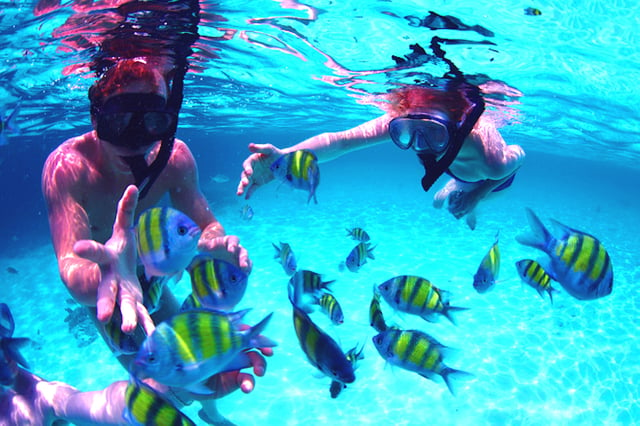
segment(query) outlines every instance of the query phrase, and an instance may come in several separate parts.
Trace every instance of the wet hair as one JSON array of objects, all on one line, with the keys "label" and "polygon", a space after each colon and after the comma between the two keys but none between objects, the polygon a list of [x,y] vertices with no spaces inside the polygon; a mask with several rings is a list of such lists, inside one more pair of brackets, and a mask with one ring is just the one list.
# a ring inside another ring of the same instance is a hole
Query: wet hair
[{"label": "wet hair", "polygon": [[160,72],[156,70],[155,66],[141,59],[122,59],[104,73],[89,89],[88,95],[91,105],[102,105],[107,98],[122,88],[139,81],[147,82],[156,89],[160,90],[159,80],[161,80],[168,86],[165,80]]},{"label": "wet hair", "polygon": [[390,115],[397,116],[403,116],[420,109],[437,109],[447,113],[451,119],[457,120],[461,118],[462,109],[466,105],[466,101],[457,92],[444,91],[440,88],[435,88],[424,86],[415,85],[413,86],[407,86],[392,90],[387,95],[387,102],[385,108]]}]

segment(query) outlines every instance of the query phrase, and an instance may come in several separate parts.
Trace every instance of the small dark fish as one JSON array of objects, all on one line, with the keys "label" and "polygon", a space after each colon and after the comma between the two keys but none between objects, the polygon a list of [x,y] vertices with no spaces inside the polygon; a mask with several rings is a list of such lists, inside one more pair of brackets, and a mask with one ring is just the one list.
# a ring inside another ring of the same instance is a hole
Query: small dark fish
[{"label": "small dark fish", "polygon": [[18,270],[13,267],[10,266],[6,268],[6,271],[11,274],[18,274],[19,272]]},{"label": "small dark fish", "polygon": [[524,11],[525,15],[530,16],[538,16],[542,14],[542,13],[539,9],[532,7],[528,7],[524,9]]},{"label": "small dark fish", "polygon": [[423,27],[428,28],[431,30],[439,30],[443,29],[465,31],[474,31],[481,35],[488,37],[493,37],[495,33],[479,25],[475,25],[471,26],[463,23],[459,18],[449,15],[440,15],[432,11],[429,11],[429,15],[421,19],[421,18],[414,16],[404,16],[409,21],[409,25],[415,27]]},{"label": "small dark fish", "polygon": [[139,278],[143,292],[143,303],[149,313],[152,314],[159,310],[161,303],[162,294],[166,283],[170,278],[166,276],[157,276],[147,277],[143,275]]},{"label": "small dark fish", "polygon": [[104,324],[104,331],[106,338],[106,342],[116,356],[129,355],[137,353],[142,342],[146,337],[140,325],[138,325],[132,334],[125,333],[121,330],[122,320],[120,309],[117,305],[110,320],[110,321]]},{"label": "small dark fish", "polygon": [[296,272],[297,268],[297,263],[293,252],[289,244],[280,242],[280,246],[279,247],[272,243],[273,246],[276,251],[274,258],[278,260],[287,275],[291,276]]},{"label": "small dark fish", "polygon": [[368,242],[370,241],[370,237],[367,232],[363,229],[359,227],[355,227],[351,229],[346,229],[347,233],[347,237],[348,236],[352,237],[355,240],[362,242]]},{"label": "small dark fish", "polygon": [[[345,355],[347,359],[353,366],[354,370],[357,369],[358,363],[360,360],[364,359],[364,355],[362,355],[364,347],[364,345],[358,350],[357,346],[349,350]],[[330,391],[331,397],[335,399],[339,395],[341,391],[347,387],[346,384],[333,380],[330,386]]]},{"label": "small dark fish", "polygon": [[344,323],[344,315],[341,307],[338,301],[333,294],[326,292],[322,292],[320,297],[316,296],[316,303],[320,306],[322,311],[331,319],[332,323],[338,325]]},{"label": "small dark fish", "polygon": [[613,280],[613,270],[611,260],[606,250],[600,241],[591,235],[571,228],[556,221],[552,221],[560,232],[561,237],[557,238],[550,233],[531,209],[526,209],[527,214],[532,233],[517,236],[517,241],[522,244],[536,248],[546,253],[550,259],[550,264],[547,271],[552,278],[560,283],[570,295],[580,300],[591,300],[607,296],[612,292]]},{"label": "small dark fish", "polygon": [[380,332],[384,332],[388,328],[383,315],[380,304],[380,295],[375,287],[374,288],[373,296],[370,305],[369,314],[370,324],[376,331]]},{"label": "small dark fish", "polygon": [[367,262],[367,258],[374,259],[373,251],[376,247],[371,247],[371,243],[362,242],[355,246],[352,250],[347,257],[345,264],[348,269],[352,272],[357,272]]},{"label": "small dark fish", "polygon": [[291,303],[306,312],[312,311],[308,304],[314,303],[317,296],[324,292],[330,291],[329,286],[336,280],[327,281],[323,281],[321,275],[315,272],[308,270],[298,270],[290,279],[288,285],[288,296]]},{"label": "small dark fish", "polygon": [[252,219],[254,215],[254,212],[251,206],[247,204],[245,204],[240,210],[240,217],[244,220],[248,221]]},{"label": "small dark fish", "polygon": [[475,275],[474,274],[473,287],[479,293],[485,293],[493,288],[498,277],[500,266],[500,253],[498,243],[499,237],[499,233],[496,233],[495,242],[486,254],[481,262]]},{"label": "small dark fish", "polygon": [[0,385],[5,386],[13,386],[16,376],[16,369],[10,364],[15,363],[25,368],[30,368],[26,360],[20,352],[20,349],[33,342],[27,338],[16,338],[12,336],[15,328],[15,323],[8,305],[4,303],[0,303]]},{"label": "small dark fish", "polygon": [[19,128],[15,122],[20,109],[20,103],[14,109],[10,115],[6,116],[5,115],[4,111],[0,111],[0,146],[8,144],[7,134],[17,135],[21,132]]},{"label": "small dark fish", "polygon": [[545,291],[549,294],[551,303],[553,303],[553,292],[557,292],[551,285],[551,279],[542,266],[537,261],[529,259],[524,259],[516,262],[516,268],[521,279],[524,282],[536,290],[542,298]]},{"label": "small dark fish", "polygon": [[293,318],[295,331],[302,349],[311,364],[327,376],[335,381],[345,384],[354,382],[355,378],[353,365],[347,358],[337,343],[327,334],[314,324],[306,313],[293,304]]}]

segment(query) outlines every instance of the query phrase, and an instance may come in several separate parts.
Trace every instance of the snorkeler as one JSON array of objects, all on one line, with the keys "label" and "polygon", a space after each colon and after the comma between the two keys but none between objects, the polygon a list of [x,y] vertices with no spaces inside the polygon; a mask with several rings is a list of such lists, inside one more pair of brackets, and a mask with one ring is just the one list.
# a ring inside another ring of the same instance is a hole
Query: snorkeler
[{"label": "snorkeler", "polygon": [[[91,310],[96,325],[106,339],[103,323],[109,321],[115,308],[120,309],[122,318],[122,331],[130,333],[140,324],[149,335],[155,325],[179,311],[179,304],[170,291],[163,292],[158,310],[151,317],[143,304],[143,292],[137,275],[134,224],[139,213],[155,205],[166,195],[173,207],[185,213],[202,229],[197,249],[230,262],[249,273],[252,265],[245,248],[240,245],[237,237],[226,235],[223,226],[217,221],[199,187],[195,158],[185,143],[174,138],[181,100],[181,79],[186,68],[176,69],[144,58],[122,59],[90,88],[91,117],[94,130],[64,142],[49,155],[42,172],[42,187],[47,206],[52,237],[61,277],[73,297]],[[233,371],[214,376],[208,385],[216,390],[216,399],[236,389],[250,392],[254,386],[254,377],[248,373]],[[265,370],[265,359],[257,352],[252,350],[249,354],[254,374],[261,376]],[[195,397],[173,389],[171,393],[181,402]],[[127,369],[132,359],[132,355],[122,355],[117,358]],[[166,76],[171,74],[173,78],[171,86]],[[270,356],[271,349],[262,352]]]},{"label": "snorkeler", "polygon": [[237,191],[238,196],[245,194],[248,199],[258,187],[271,181],[274,177],[269,167],[278,157],[286,153],[304,149],[313,151],[321,163],[351,152],[391,140],[401,149],[415,151],[425,169],[425,175],[422,180],[422,187],[426,192],[443,173],[452,177],[434,196],[434,207],[441,208],[448,202],[448,211],[458,219],[465,217],[470,228],[474,230],[476,223],[475,209],[480,201],[510,185],[525,156],[523,149],[517,145],[507,145],[492,121],[484,113],[484,103],[478,88],[460,80],[448,80],[439,88],[424,85],[414,85],[402,87],[387,93],[386,114],[348,130],[319,134],[288,148],[280,149],[271,144],[249,144],[249,150],[253,153],[243,163],[243,169]]}]

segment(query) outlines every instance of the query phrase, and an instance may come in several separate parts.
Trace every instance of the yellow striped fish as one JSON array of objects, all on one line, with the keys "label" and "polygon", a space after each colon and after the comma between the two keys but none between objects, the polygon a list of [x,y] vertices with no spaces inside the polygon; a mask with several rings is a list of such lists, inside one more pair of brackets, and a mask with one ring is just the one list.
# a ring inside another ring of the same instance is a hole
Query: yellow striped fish
[{"label": "yellow striped fish", "polygon": [[158,325],[152,334],[147,337],[136,356],[134,363],[134,374],[142,373],[144,377],[150,377],[165,385],[185,388],[195,393],[213,393],[202,384],[210,377],[221,372],[236,370],[250,366],[251,362],[244,350],[252,348],[260,348],[277,346],[274,342],[259,334],[264,330],[272,315],[271,313],[256,325],[246,330],[240,330],[241,321],[248,310],[228,314],[209,310],[192,310],[179,313]]},{"label": "yellow striped fish", "polygon": [[371,243],[361,242],[353,248],[347,257],[345,263],[346,267],[352,272],[357,272],[367,262],[367,258],[374,259],[373,251],[376,247],[371,247]]},{"label": "yellow striped fish", "polygon": [[319,184],[319,170],[317,157],[312,151],[306,150],[298,150],[283,155],[273,162],[270,168],[275,177],[295,188],[309,191],[308,204],[312,198],[317,205],[316,190]]},{"label": "yellow striped fish", "polygon": [[295,331],[302,349],[311,364],[321,371],[324,374],[335,381],[345,384],[354,382],[355,378],[353,365],[347,358],[339,346],[329,335],[324,332],[315,324],[312,321],[306,313],[293,304],[293,318]]},{"label": "yellow striped fish", "polygon": [[[354,371],[358,366],[360,360],[364,359],[364,355],[362,354],[364,349],[364,344],[360,349],[356,346],[351,349],[347,351],[345,355],[347,360],[352,364]],[[346,388],[346,384],[333,380],[331,381],[330,388],[330,393],[331,397],[335,399],[339,395],[342,390]]]},{"label": "yellow striped fish", "polygon": [[376,331],[380,332],[384,332],[388,328],[383,315],[380,304],[380,295],[375,287],[370,305],[369,314],[370,324]]},{"label": "yellow striped fish", "polygon": [[133,376],[125,391],[125,400],[126,406],[123,413],[124,419],[130,424],[144,426],[195,426],[195,423],[174,406],[174,405],[162,396],[154,389],[134,377]]},{"label": "yellow striped fish", "polygon": [[543,297],[543,292],[547,292],[549,295],[551,303],[553,303],[553,294],[556,290],[551,285],[551,278],[537,261],[529,259],[524,259],[516,262],[516,268],[522,281],[537,290],[540,296]]},{"label": "yellow striped fish", "polygon": [[140,347],[141,342],[143,342],[145,338],[145,334],[140,325],[138,325],[132,334],[125,333],[121,330],[122,322],[121,312],[119,306],[116,307],[113,312],[111,319],[103,325],[106,338],[106,342],[116,356],[119,356],[127,354],[129,355],[137,353]]},{"label": "yellow striped fish", "polygon": [[330,291],[329,286],[336,280],[327,281],[323,281],[320,274],[310,270],[297,270],[288,282],[288,296],[291,303],[307,312],[312,312],[313,310],[309,305],[315,302],[317,296],[324,292]]},{"label": "yellow striped fish", "polygon": [[448,367],[443,362],[443,356],[447,348],[425,333],[415,330],[390,329],[373,337],[374,345],[383,359],[404,369],[415,372],[424,377],[432,380],[438,375],[442,377],[451,393],[455,394],[451,379],[452,375],[461,376],[465,375],[472,376],[468,373]]},{"label": "yellow striped fish", "polygon": [[293,252],[289,244],[280,242],[280,246],[279,247],[272,243],[272,244],[276,251],[274,258],[278,260],[287,275],[291,276],[296,272],[297,268],[297,263]]},{"label": "yellow striped fish", "polygon": [[355,227],[351,229],[346,229],[347,233],[347,237],[348,236],[352,237],[352,239],[362,242],[368,242],[370,241],[370,237],[366,231],[362,228],[358,227]]},{"label": "yellow striped fish", "polygon": [[451,314],[454,311],[459,311],[469,309],[467,308],[449,306],[448,293],[437,288],[431,284],[428,280],[421,277],[415,276],[402,275],[388,280],[378,286],[378,291],[391,307],[399,311],[417,315],[426,320],[431,322],[435,320],[437,314],[442,314],[455,324],[454,319]]},{"label": "yellow striped fish", "polygon": [[484,293],[493,288],[498,277],[500,266],[500,253],[498,245],[499,234],[497,232],[494,243],[484,257],[474,277],[473,284],[474,289],[480,293]]},{"label": "yellow striped fish", "polygon": [[554,237],[545,227],[532,210],[526,209],[527,214],[532,233],[517,236],[517,241],[524,245],[534,247],[546,253],[550,259],[550,264],[547,272],[552,278],[560,283],[570,295],[580,300],[591,300],[606,296],[611,293],[613,284],[613,269],[609,255],[599,240],[590,235],[566,226],[556,221],[552,221],[561,234],[559,238]]},{"label": "yellow striped fish", "polygon": [[323,292],[320,297],[316,296],[316,302],[320,307],[323,312],[331,319],[332,323],[339,325],[344,322],[344,315],[341,307],[338,301],[333,294],[327,292]]},{"label": "yellow striped fish", "polygon": [[140,215],[136,228],[139,259],[145,267],[145,273],[147,277],[173,275],[180,274],[189,264],[197,252],[197,246],[201,231],[197,224],[182,212],[169,207],[156,207],[147,210]]},{"label": "yellow striped fish", "polygon": [[246,290],[248,279],[248,275],[239,268],[232,264],[223,260],[215,259],[210,254],[198,254],[187,268],[190,275],[192,287],[192,294],[187,300],[191,302],[183,304],[182,309],[198,307],[228,311],[233,309],[241,300]]}]

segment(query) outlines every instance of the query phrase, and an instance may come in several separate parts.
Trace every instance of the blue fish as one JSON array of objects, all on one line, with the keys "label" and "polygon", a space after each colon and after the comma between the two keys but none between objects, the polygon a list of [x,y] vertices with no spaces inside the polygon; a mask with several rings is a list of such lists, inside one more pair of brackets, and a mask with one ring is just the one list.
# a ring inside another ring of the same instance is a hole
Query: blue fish
[{"label": "blue fish", "polygon": [[313,311],[310,305],[316,303],[316,299],[322,295],[322,293],[330,291],[329,286],[336,280],[327,281],[323,281],[320,274],[310,270],[298,270],[290,279],[288,283],[288,296],[291,303],[301,309],[308,313]]},{"label": "blue fish", "polygon": [[134,373],[150,377],[163,384],[187,389],[194,393],[211,394],[212,390],[206,387],[204,383],[208,378],[221,372],[236,370],[252,366],[245,349],[272,347],[277,344],[261,335],[272,315],[271,313],[256,325],[245,330],[241,330],[241,320],[248,310],[234,313],[225,313],[208,310],[189,310],[177,314],[159,324],[153,332],[144,341],[134,361]]},{"label": "blue fish", "polygon": [[287,275],[292,276],[296,271],[297,267],[297,263],[293,252],[289,244],[280,242],[280,246],[279,247],[272,243],[273,246],[276,251],[274,258],[278,260]]},{"label": "blue fish", "polygon": [[20,352],[21,349],[32,341],[27,338],[17,338],[13,337],[15,326],[14,319],[8,306],[4,303],[0,303],[0,385],[5,386],[13,386],[16,377],[16,373],[13,363],[18,364],[25,368],[30,369],[29,365]]},{"label": "blue fish", "polygon": [[0,146],[7,145],[8,143],[7,135],[9,134],[16,135],[20,133],[20,129],[15,122],[20,109],[20,103],[14,109],[10,115],[5,116],[4,112],[0,113]]},{"label": "blue fish", "polygon": [[611,293],[613,285],[613,270],[610,257],[600,241],[593,236],[566,226],[556,221],[552,221],[560,233],[560,237],[556,238],[549,232],[531,209],[526,209],[527,214],[532,233],[517,236],[517,241],[521,244],[539,249],[546,253],[550,259],[550,264],[547,271],[552,278],[560,283],[570,295],[580,300],[591,300],[606,296]]},{"label": "blue fish", "polygon": [[495,242],[486,254],[480,264],[479,268],[474,276],[473,285],[474,289],[479,293],[485,293],[493,288],[498,277],[500,266],[500,253],[498,243],[499,233],[496,233]]},{"label": "blue fish", "polygon": [[338,301],[333,294],[327,292],[323,292],[319,297],[316,294],[316,302],[320,307],[323,312],[331,319],[332,323],[338,325],[344,323],[344,315],[341,307]]},{"label": "blue fish", "polygon": [[[364,345],[358,350],[357,345],[351,349],[347,351],[345,355],[347,359],[352,365],[354,369],[357,369],[360,360],[364,359],[364,355],[362,354],[364,349]],[[347,387],[346,384],[333,380],[330,385],[330,391],[331,397],[335,399],[339,395],[341,391]]]},{"label": "blue fish", "polygon": [[275,177],[295,188],[309,191],[308,204],[312,198],[317,205],[316,191],[319,184],[320,177],[317,157],[312,151],[306,150],[299,150],[290,153],[284,154],[273,162],[270,168]]},{"label": "blue fish", "polygon": [[230,311],[240,302],[246,290],[248,282],[248,275],[235,265],[220,259],[214,259],[210,254],[198,254],[187,268],[191,278],[192,290],[191,295],[183,305],[182,309],[201,307],[208,309]]},{"label": "blue fish", "polygon": [[143,342],[146,336],[140,325],[137,326],[133,333],[129,334],[125,333],[121,330],[122,322],[121,313],[119,307],[116,307],[110,320],[103,325],[106,342],[116,356],[127,355],[131,355],[137,353],[140,347],[141,342]]},{"label": "blue fish", "polygon": [[166,276],[153,276],[148,278],[144,276],[140,277],[140,282],[143,292],[143,303],[149,313],[152,314],[156,312],[160,309],[162,297],[165,285],[170,278]]},{"label": "blue fish", "polygon": [[352,272],[357,272],[367,262],[367,258],[374,259],[373,251],[376,247],[371,247],[371,243],[361,242],[353,248],[347,257],[345,263],[348,269]]},{"label": "blue fish", "polygon": [[136,227],[139,258],[145,268],[146,277],[157,276],[172,276],[180,274],[189,264],[197,253],[197,245],[201,234],[201,230],[196,223],[183,213],[170,207],[156,207],[144,211],[140,216]]},{"label": "blue fish", "polygon": [[245,204],[240,210],[240,215],[242,219],[248,221],[252,219],[254,215],[254,212],[252,208],[249,204]]},{"label": "blue fish", "polygon": [[334,381],[344,384],[351,383],[355,381],[354,369],[353,365],[347,358],[339,346],[329,335],[324,332],[315,324],[312,321],[306,313],[293,304],[293,318],[295,331],[302,349],[311,364]]}]

